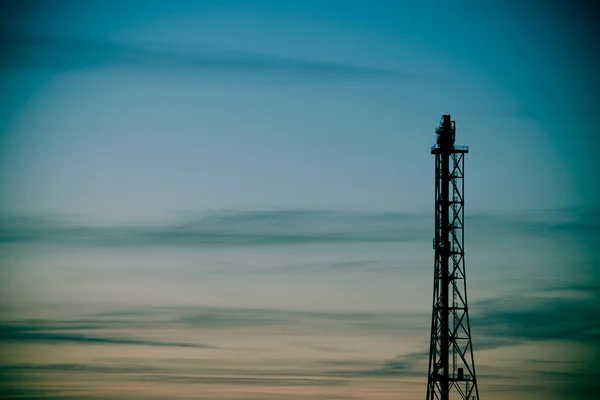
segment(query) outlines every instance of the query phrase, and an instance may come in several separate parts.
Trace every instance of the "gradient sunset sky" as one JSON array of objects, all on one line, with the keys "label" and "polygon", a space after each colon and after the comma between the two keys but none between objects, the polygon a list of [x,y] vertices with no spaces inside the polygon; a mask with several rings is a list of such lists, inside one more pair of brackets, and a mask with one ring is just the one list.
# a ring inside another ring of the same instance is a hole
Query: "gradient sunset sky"
[{"label": "gradient sunset sky", "polygon": [[425,397],[433,275],[433,157],[429,153],[442,112],[450,113],[457,124],[457,143],[471,146],[466,159],[466,265],[475,361],[481,399],[591,399],[599,388],[596,377],[600,358],[600,191],[598,183],[600,136],[598,7],[575,1],[226,1],[30,1],[4,1],[0,7],[0,393],[2,399],[375,399],[421,399]]}]

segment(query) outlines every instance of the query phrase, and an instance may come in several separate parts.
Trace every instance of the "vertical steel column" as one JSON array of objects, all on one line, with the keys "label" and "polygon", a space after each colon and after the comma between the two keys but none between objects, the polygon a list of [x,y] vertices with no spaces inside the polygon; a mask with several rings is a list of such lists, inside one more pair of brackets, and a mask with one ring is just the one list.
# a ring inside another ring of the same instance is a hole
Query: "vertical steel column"
[{"label": "vertical steel column", "polygon": [[[441,196],[438,207],[441,208],[441,229],[439,241],[442,243],[440,272],[442,289],[441,292],[441,307],[440,312],[442,321],[440,361],[442,370],[441,385],[441,400],[449,400],[449,394],[449,307],[448,303],[449,297],[449,260],[450,256],[449,219],[449,186],[450,182],[449,161],[453,143],[449,143],[448,139],[443,137],[441,143],[441,162],[442,167],[441,174]],[[448,135],[450,132],[449,120],[442,122],[443,135]]]}]

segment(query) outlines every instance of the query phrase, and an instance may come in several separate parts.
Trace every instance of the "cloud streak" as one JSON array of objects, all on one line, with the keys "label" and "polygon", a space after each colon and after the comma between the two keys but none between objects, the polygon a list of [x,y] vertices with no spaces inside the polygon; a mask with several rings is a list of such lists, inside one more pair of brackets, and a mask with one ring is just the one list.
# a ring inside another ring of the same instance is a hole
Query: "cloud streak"
[{"label": "cloud streak", "polygon": [[108,67],[121,67],[171,69],[185,69],[208,72],[214,71],[239,74],[276,74],[280,76],[311,76],[331,78],[360,79],[375,79],[399,77],[402,75],[391,70],[339,62],[312,60],[251,52],[210,48],[202,45],[192,49],[173,50],[159,45],[131,45],[100,41],[61,37],[43,36],[10,32],[0,36],[2,52],[4,56],[0,66],[5,69],[20,69],[27,68],[56,70],[63,70]]},{"label": "cloud streak", "polygon": [[[0,345],[28,344],[103,345],[140,345],[150,347],[210,347],[203,345],[172,340],[174,336],[185,332],[193,337],[235,338],[238,348],[234,349],[219,345],[212,348],[224,358],[162,360],[159,364],[147,359],[120,358],[118,350],[109,353],[110,358],[75,363],[59,360],[51,364],[3,364],[1,374],[23,380],[27,377],[39,383],[52,377],[69,381],[94,378],[94,382],[110,381],[125,384],[147,382],[173,387],[249,387],[258,388],[339,387],[372,381],[389,382],[404,378],[408,381],[425,376],[429,348],[412,347],[408,352],[389,359],[378,359],[363,351],[369,347],[353,346],[367,339],[381,343],[381,339],[403,342],[428,333],[430,319],[426,313],[324,312],[263,309],[193,307],[134,307],[98,310],[94,313],[84,313],[71,319],[57,320],[6,320],[0,324]],[[472,316],[474,345],[476,351],[524,344],[558,340],[571,343],[586,343],[597,350],[598,319],[592,304],[574,299],[549,298],[543,290],[542,296],[533,302],[523,297],[515,298],[515,302],[507,304],[498,299],[473,305],[478,312]],[[559,363],[549,368],[547,363],[533,362],[527,372],[535,377],[554,376],[558,390],[576,389],[571,381],[583,382],[589,378],[582,370],[586,363]],[[501,386],[493,368],[487,367],[478,374],[481,381],[495,391],[537,391],[540,387],[537,382],[526,382],[527,377],[520,376],[518,368],[501,371]],[[284,361],[272,356],[292,344],[295,350]],[[298,346],[302,351],[302,359],[296,359]],[[233,362],[230,357],[233,353],[240,356]],[[341,343],[333,342],[337,337],[344,337]],[[336,343],[335,352],[331,352],[331,343]],[[266,344],[257,338],[268,338]]]},{"label": "cloud streak", "polygon": [[[418,216],[404,213],[351,213],[307,211],[273,211],[271,212],[220,212],[207,215],[197,220],[181,224],[173,223],[160,226],[120,226],[104,227],[75,224],[66,219],[41,216],[4,217],[0,221],[0,243],[43,243],[111,246],[248,246],[310,244],[321,243],[400,242],[425,240],[431,235],[425,230],[427,221]],[[332,265],[332,268],[342,268],[347,265]]]},{"label": "cloud streak", "polygon": [[534,299],[521,296],[516,296],[514,303],[507,304],[499,300],[474,306],[474,310],[481,309],[485,311],[472,316],[472,329],[489,339],[473,343],[476,349],[496,348],[500,346],[532,341],[562,340],[594,345],[600,341],[600,313],[597,307],[597,300],[564,298]]},{"label": "cloud streak", "polygon": [[201,344],[176,342],[168,342],[118,337],[97,336],[79,333],[61,332],[47,331],[49,327],[43,326],[23,326],[8,324],[0,325],[0,341],[13,342],[43,342],[58,343],[81,344],[102,344],[125,345],[151,346],[156,347],[176,347],[211,349],[215,347]]},{"label": "cloud streak", "polygon": [[373,377],[377,378],[400,377],[422,377],[424,373],[417,365],[420,361],[427,360],[428,352],[416,352],[395,357],[389,360],[380,362],[366,361],[326,361],[326,365],[337,367],[348,367],[344,369],[336,369],[331,371],[327,371],[326,375],[331,376],[364,378],[369,378]]},{"label": "cloud streak", "polygon": [[[400,212],[353,212],[286,210],[271,211],[228,211],[212,212],[184,222],[169,222],[158,225],[135,225],[97,226],[78,223],[69,218],[46,215],[10,215],[0,216],[0,243],[43,243],[104,246],[250,246],[328,243],[349,243],[424,242],[432,239],[431,217],[425,214]],[[573,210],[560,212],[503,214],[499,213],[477,214],[467,219],[470,230],[478,236],[490,234],[554,237],[569,235],[589,241],[600,236],[600,221],[587,210]],[[370,259],[353,264],[348,262],[332,263],[330,269],[345,269],[374,264]]]}]

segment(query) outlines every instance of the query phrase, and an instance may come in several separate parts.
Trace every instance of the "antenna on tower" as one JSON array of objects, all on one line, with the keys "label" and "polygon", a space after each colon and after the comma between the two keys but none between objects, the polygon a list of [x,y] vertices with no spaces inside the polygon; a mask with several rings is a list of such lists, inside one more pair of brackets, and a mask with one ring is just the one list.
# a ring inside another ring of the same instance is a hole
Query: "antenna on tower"
[{"label": "antenna on tower", "polygon": [[433,242],[435,257],[433,301],[427,393],[427,400],[448,400],[452,399],[479,400],[479,395],[476,377],[467,300],[466,276],[464,257],[464,159],[469,147],[455,145],[456,125],[449,114],[443,114],[439,126],[436,130],[437,140],[430,153],[435,155],[435,236]]}]

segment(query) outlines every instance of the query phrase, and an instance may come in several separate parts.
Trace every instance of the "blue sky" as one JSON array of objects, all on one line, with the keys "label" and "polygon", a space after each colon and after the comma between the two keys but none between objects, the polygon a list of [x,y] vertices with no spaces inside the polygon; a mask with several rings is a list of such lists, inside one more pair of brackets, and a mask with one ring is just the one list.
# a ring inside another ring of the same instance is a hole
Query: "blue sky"
[{"label": "blue sky", "polygon": [[[152,389],[189,399],[204,391],[216,398],[279,398],[296,394],[304,398],[419,398],[423,396],[433,262],[433,159],[429,152],[441,114],[448,111],[457,123],[457,143],[471,146],[466,160],[467,266],[480,390],[488,398],[564,398],[565,393],[586,396],[587,367],[598,358],[596,312],[600,256],[597,249],[599,192],[595,172],[598,168],[598,44],[593,7],[567,2],[504,2],[499,6],[478,2],[326,1],[28,1],[2,8],[0,79],[0,297],[2,304],[0,345],[7,356],[0,369],[28,384],[22,387],[0,386],[3,395],[68,396],[75,381],[82,382],[77,398],[115,397],[92,377],[119,371],[127,377],[114,388],[118,393],[153,375],[155,387],[138,388],[142,399]],[[247,383],[260,375],[262,384]]]},{"label": "blue sky", "polygon": [[366,3],[313,3],[275,2],[205,3],[174,6],[149,2],[144,8],[127,2],[107,6],[78,4],[30,9],[6,28],[14,44],[6,46],[7,60],[3,79],[12,96],[4,98],[4,182],[14,188],[2,197],[6,209],[76,213],[88,216],[145,218],[199,208],[324,208],[413,210],[428,202],[432,164],[427,152],[413,150],[432,143],[432,127],[441,112],[452,112],[459,126],[460,139],[473,147],[472,163],[479,167],[469,169],[471,209],[557,207],[585,203],[597,197],[587,178],[594,164],[591,149],[598,136],[590,134],[593,106],[586,38],[576,37],[573,18],[559,18],[558,9],[509,8],[458,7],[448,9],[448,20],[455,21],[446,29],[436,26],[437,3],[409,7],[387,3],[372,8]]}]

